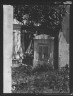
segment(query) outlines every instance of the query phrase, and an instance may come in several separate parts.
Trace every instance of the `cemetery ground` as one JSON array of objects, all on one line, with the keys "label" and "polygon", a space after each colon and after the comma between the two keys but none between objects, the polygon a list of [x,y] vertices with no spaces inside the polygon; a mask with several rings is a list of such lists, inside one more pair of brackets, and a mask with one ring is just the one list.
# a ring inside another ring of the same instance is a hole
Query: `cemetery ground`
[{"label": "cemetery ground", "polygon": [[69,93],[70,89],[69,91],[69,70],[68,66],[66,66],[62,68],[60,69],[62,70],[55,70],[51,67],[45,64],[41,66],[39,65],[35,68],[33,70],[31,65],[29,65],[25,66],[25,64],[23,65],[18,66],[20,67],[12,67],[12,93]]}]

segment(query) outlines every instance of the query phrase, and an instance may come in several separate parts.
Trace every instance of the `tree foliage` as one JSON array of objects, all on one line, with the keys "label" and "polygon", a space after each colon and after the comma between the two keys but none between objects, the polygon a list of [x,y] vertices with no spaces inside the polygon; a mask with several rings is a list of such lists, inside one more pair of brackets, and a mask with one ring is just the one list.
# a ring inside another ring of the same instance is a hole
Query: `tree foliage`
[{"label": "tree foliage", "polygon": [[24,30],[26,29],[27,32],[30,31],[35,33],[37,30],[38,34],[40,32],[44,33],[41,31],[44,29],[46,32],[47,30],[45,29],[50,29],[48,30],[53,31],[57,30],[55,29],[60,30],[62,19],[65,13],[65,11],[66,5],[57,5],[59,4],[52,5],[48,4],[50,5],[20,5],[16,6],[15,4],[14,9],[14,18],[15,18],[23,24]]},{"label": "tree foliage", "polygon": [[[46,33],[44,34],[50,34],[50,36],[53,32],[53,34],[57,34],[61,28],[61,26],[62,20],[65,14],[65,11],[66,5],[52,4],[51,6],[50,4],[46,5],[45,4],[43,5],[14,5],[14,18],[18,20],[18,21],[22,23],[21,33],[25,34],[24,35],[24,41],[25,49],[27,49],[29,45],[31,40],[33,41],[33,38],[34,34],[42,34]],[[21,36],[21,38],[23,42],[23,38]]]}]

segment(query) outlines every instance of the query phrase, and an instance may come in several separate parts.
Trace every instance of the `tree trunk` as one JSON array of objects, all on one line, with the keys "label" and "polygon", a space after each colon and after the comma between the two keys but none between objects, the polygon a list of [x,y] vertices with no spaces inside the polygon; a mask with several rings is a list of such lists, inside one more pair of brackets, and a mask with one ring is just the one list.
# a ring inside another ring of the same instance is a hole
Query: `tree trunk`
[{"label": "tree trunk", "polygon": [[55,70],[58,69],[58,36],[55,36],[54,43],[54,68]]}]

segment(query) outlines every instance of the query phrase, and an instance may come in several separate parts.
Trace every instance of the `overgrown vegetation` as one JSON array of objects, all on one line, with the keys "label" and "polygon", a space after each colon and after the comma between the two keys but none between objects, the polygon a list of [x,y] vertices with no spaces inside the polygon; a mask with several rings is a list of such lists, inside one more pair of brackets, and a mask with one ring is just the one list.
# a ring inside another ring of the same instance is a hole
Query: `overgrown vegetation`
[{"label": "overgrown vegetation", "polygon": [[40,72],[41,71],[40,73],[37,69],[35,72],[33,72],[31,67],[26,68],[22,66],[18,68],[13,68],[12,71],[12,82],[13,80],[12,88],[15,89],[11,92],[16,93],[69,93],[69,68],[67,67],[65,67],[60,70],[53,70],[53,69],[51,70],[47,70],[46,72],[43,68],[43,72],[41,69],[40,71],[41,67],[39,67]]}]

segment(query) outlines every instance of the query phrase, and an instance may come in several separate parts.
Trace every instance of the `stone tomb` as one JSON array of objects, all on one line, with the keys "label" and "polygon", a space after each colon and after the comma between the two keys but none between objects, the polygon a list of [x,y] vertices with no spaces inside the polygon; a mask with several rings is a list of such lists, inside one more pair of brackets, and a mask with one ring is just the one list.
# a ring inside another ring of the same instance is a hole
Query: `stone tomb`
[{"label": "stone tomb", "polygon": [[53,60],[54,46],[54,37],[49,36],[49,35],[42,34],[40,35],[36,35],[34,39],[34,56],[33,63],[33,67],[35,67],[39,64],[52,64],[53,66]]}]

